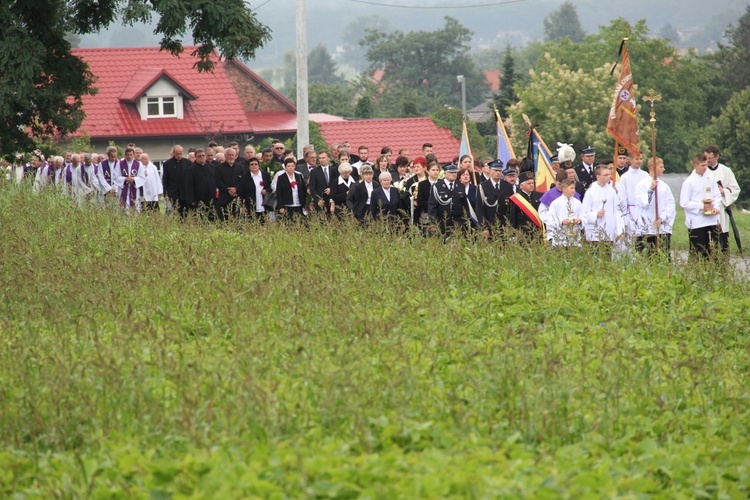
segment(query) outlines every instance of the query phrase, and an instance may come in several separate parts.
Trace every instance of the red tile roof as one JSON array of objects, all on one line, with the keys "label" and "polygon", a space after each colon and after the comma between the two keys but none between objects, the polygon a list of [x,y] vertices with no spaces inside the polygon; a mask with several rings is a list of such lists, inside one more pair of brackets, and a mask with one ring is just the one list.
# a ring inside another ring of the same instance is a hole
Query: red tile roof
[{"label": "red tile roof", "polygon": [[188,90],[185,85],[179,82],[166,71],[161,68],[139,68],[133,75],[120,96],[120,100],[132,103],[136,103],[139,97],[142,95],[162,77],[164,77],[169,80],[182,91],[184,97],[193,100],[197,98],[193,93]]},{"label": "red tile roof", "polygon": [[433,143],[433,152],[437,155],[439,162],[448,162],[458,155],[460,144],[459,139],[453,137],[449,129],[437,127],[430,117],[413,118],[378,119],[349,120],[333,122],[321,123],[320,131],[328,144],[349,141],[352,145],[353,150],[362,145],[368,146],[371,152],[370,158],[373,162],[382,147],[389,146],[396,155],[399,149],[405,148],[409,150],[411,158],[421,154],[422,143]]},{"label": "red tile roof", "polygon": [[[220,131],[233,134],[251,133],[252,129],[245,116],[235,89],[221,64],[217,64],[214,73],[199,73],[193,66],[197,59],[189,54],[196,48],[188,46],[180,57],[175,57],[157,47],[139,47],[135,48],[77,49],[72,52],[87,61],[92,72],[98,79],[95,85],[99,90],[97,96],[84,96],[83,103],[87,116],[78,132],[85,132],[92,137],[124,137],[198,135]],[[135,104],[121,101],[121,97],[134,97],[137,87],[146,88],[147,79],[154,78],[157,73],[151,68],[156,68],[164,71],[167,76],[198,99],[184,102],[184,119],[172,118],[156,118],[142,121]]]},{"label": "red tile roof", "polygon": [[489,84],[491,91],[495,92],[499,91],[501,82],[501,75],[499,70],[485,70],[483,71],[486,80]]},{"label": "red tile roof", "polygon": [[[253,133],[258,134],[289,133],[296,133],[297,129],[297,113],[273,111],[267,111],[265,112],[246,112],[245,114],[253,129]],[[321,113],[311,113],[308,120],[319,123],[344,121],[344,118],[338,116]]]}]

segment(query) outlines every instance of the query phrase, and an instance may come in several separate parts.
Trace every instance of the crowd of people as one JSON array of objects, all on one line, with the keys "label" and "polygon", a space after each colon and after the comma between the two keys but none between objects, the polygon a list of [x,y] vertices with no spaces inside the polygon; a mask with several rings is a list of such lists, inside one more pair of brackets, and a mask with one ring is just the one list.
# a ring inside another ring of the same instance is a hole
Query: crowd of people
[{"label": "crowd of people", "polygon": [[[122,156],[113,145],[102,155],[84,152],[46,158],[36,150],[29,163],[12,166],[8,175],[31,180],[35,194],[57,188],[83,205],[120,207],[124,211],[160,212],[162,201],[166,213],[185,218],[195,216],[214,222],[245,218],[265,223],[283,219],[299,221],[311,216],[334,220],[352,217],[365,227],[381,219],[396,234],[414,229],[427,236],[479,235],[489,240],[546,239],[552,247],[591,245],[609,253],[662,250],[669,254],[677,203],[668,185],[661,180],[665,163],[659,158],[648,159],[647,171],[641,168],[643,161],[620,147],[616,158],[596,162],[596,152],[590,145],[580,149],[580,163],[574,164],[577,155],[570,145],[561,144],[551,160],[556,182],[544,193],[537,191],[533,166],[526,160],[473,159],[468,154],[441,164],[427,142],[416,157],[403,148],[394,158],[393,149],[384,146],[372,162],[368,146],[361,146],[354,152],[346,142],[321,152],[307,144],[300,160],[278,140],[258,153],[251,144],[242,149],[236,142],[223,147],[214,143],[185,152],[178,144],[172,148],[171,157],[158,168],[144,151],[130,143]],[[719,148],[710,146],[693,158],[693,170],[681,188],[679,202],[684,211],[692,255],[707,256],[718,250],[728,255],[731,208],[741,190],[731,169],[719,163]]]}]

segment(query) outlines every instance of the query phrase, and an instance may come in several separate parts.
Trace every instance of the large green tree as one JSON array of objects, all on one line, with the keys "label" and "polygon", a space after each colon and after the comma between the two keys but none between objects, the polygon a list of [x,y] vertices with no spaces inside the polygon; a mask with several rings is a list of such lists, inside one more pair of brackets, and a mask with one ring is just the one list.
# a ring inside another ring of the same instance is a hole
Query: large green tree
[{"label": "large green tree", "polygon": [[389,34],[369,29],[368,34],[361,42],[367,49],[367,58],[370,62],[370,70],[373,74],[382,72],[381,89],[377,97],[376,109],[380,116],[400,116],[404,114],[428,114],[445,105],[461,107],[461,91],[456,75],[465,76],[467,105],[471,107],[483,101],[487,97],[488,87],[484,74],[478,70],[468,53],[472,32],[463,26],[455,19],[446,16],[444,28],[434,31],[414,31],[407,34],[399,31]]},{"label": "large green tree", "polygon": [[558,41],[566,38],[575,43],[581,42],[586,35],[582,28],[580,22],[576,9],[572,2],[566,1],[557,10],[553,12],[544,19],[545,41]]},{"label": "large green tree", "polygon": [[725,46],[721,45],[718,53],[716,54],[715,59],[718,62],[721,78],[726,79],[729,84],[732,91],[741,90],[750,86],[750,4],[748,4],[744,13],[739,19],[736,26],[732,25],[727,29],[726,34],[729,44]]},{"label": "large green tree", "polygon": [[6,154],[33,147],[29,131],[36,137],[67,134],[78,129],[84,117],[82,96],[96,92],[94,78],[84,61],[72,55],[70,42],[66,40],[66,34],[78,35],[96,32],[110,25],[119,17],[126,23],[148,22],[153,14],[159,18],[154,32],[161,35],[161,48],[176,54],[183,52],[182,39],[189,30],[197,47],[193,54],[199,58],[196,69],[209,72],[214,66],[213,52],[217,49],[223,57],[253,57],[256,49],[270,39],[269,29],[259,22],[243,0],[88,0],[13,0],[0,2],[0,123],[0,152]]},{"label": "large green tree", "polygon": [[[311,86],[314,83],[321,84],[325,86],[338,86],[343,89],[346,85],[345,79],[340,75],[338,66],[328,50],[321,43],[309,51],[308,56],[308,82]],[[296,54],[292,51],[288,51],[284,53],[284,82],[285,84],[284,93],[296,101]]]},{"label": "large green tree", "polygon": [[507,112],[510,106],[516,103],[518,99],[515,90],[516,79],[515,66],[515,61],[510,44],[507,44],[503,54],[501,70],[501,81],[499,91],[493,96],[495,104],[503,117],[507,116]]},{"label": "large green tree", "polygon": [[557,142],[573,144],[576,150],[587,144],[593,144],[605,157],[612,144],[605,132],[606,118],[610,103],[610,83],[608,77],[608,67],[602,66],[589,72],[572,69],[548,55],[538,61],[537,69],[532,72],[531,83],[519,92],[519,102],[510,108],[512,143],[517,155],[524,156],[528,138],[525,133],[528,129],[523,119],[524,113],[534,122],[546,143],[554,152]]},{"label": "large green tree", "polygon": [[[671,45],[667,39],[651,37],[644,19],[632,25],[620,17],[577,44],[565,39],[558,42],[548,42],[532,50],[549,54],[554,61],[571,71],[580,71],[586,79],[600,79],[606,99],[611,99],[619,69],[615,70],[615,75],[595,73],[598,69],[614,63],[616,51],[623,37],[627,36],[633,75],[642,124],[648,121],[648,108],[642,105],[641,97],[652,87],[663,99],[656,104],[658,132],[657,147],[659,155],[664,157],[668,169],[682,171],[695,150],[700,148],[703,141],[702,130],[712,117],[719,115],[725,94],[726,83],[723,78],[719,78],[707,59],[691,52],[684,54]],[[570,109],[560,110],[575,118],[576,122],[584,121],[592,125],[597,134],[588,139],[582,138],[583,142],[595,142],[600,131],[605,129],[608,113],[593,113]],[[536,74],[539,75],[545,58],[537,60]],[[598,102],[602,94],[590,94],[590,100]],[[647,141],[643,141],[643,153],[648,153]],[[521,99],[534,97],[520,92]],[[541,122],[540,118],[529,115],[534,122]]]},{"label": "large green tree", "polygon": [[721,115],[713,119],[711,124],[706,131],[705,141],[701,145],[706,146],[712,143],[718,145],[722,156],[721,161],[732,168],[741,187],[740,199],[743,205],[747,205],[750,195],[750,113],[750,87],[734,94],[723,109]]}]

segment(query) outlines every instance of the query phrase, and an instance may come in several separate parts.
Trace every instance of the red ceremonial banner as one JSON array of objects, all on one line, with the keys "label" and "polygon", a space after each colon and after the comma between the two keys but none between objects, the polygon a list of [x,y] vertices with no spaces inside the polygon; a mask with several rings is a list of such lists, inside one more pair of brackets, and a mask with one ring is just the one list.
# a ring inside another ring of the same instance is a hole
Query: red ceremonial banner
[{"label": "red ceremonial banner", "polygon": [[633,156],[641,156],[639,144],[639,133],[637,117],[637,107],[636,98],[633,86],[633,81],[627,44],[623,48],[621,73],[615,89],[606,129],[607,133],[621,145],[628,149]]}]

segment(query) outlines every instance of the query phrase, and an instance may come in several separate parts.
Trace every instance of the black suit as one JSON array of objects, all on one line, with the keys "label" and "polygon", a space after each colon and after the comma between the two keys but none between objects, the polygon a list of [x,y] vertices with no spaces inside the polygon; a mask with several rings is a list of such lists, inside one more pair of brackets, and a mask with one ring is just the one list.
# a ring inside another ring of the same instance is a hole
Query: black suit
[{"label": "black suit", "polygon": [[[278,177],[276,186],[277,200],[277,210],[283,208],[288,209],[293,203],[293,190],[288,176],[285,172]],[[302,174],[296,172],[294,173],[300,206],[292,211],[301,214],[306,200],[307,185]]]},{"label": "black suit", "polygon": [[[329,177],[330,178],[326,179],[323,166],[319,166],[313,169],[310,173],[309,185],[310,191],[316,211],[326,211],[330,210],[330,194],[325,194],[324,191],[331,188],[337,179],[338,175],[337,171],[329,164],[327,168]],[[323,207],[318,206],[321,199],[324,203]]]},{"label": "black suit", "polygon": [[390,199],[386,198],[385,193],[385,188],[381,187],[373,190],[371,198],[371,212],[373,219],[377,220],[381,217],[392,218],[396,218],[401,216],[400,212],[403,208],[402,201],[397,188],[393,187],[389,187],[389,195]]},{"label": "black suit", "polygon": [[505,180],[501,180],[499,193],[501,206],[498,209],[498,216],[501,216],[499,223],[502,227],[507,221],[507,217],[509,206],[509,199],[516,192],[521,190],[518,187],[510,183]]},{"label": "black suit", "polygon": [[210,219],[214,219],[214,210],[213,206],[217,190],[215,168],[210,162],[203,165],[196,162],[192,164],[185,174],[185,194],[187,207],[192,210],[201,209],[208,209],[205,213]]},{"label": "black suit", "polygon": [[429,192],[428,210],[431,220],[439,225],[442,234],[450,233],[456,230],[465,228],[466,224],[469,219],[469,201],[465,190],[465,186],[457,181],[453,181],[453,189],[451,190],[446,180],[440,180],[433,185]]},{"label": "black suit", "polygon": [[185,174],[191,165],[191,161],[184,157],[180,161],[170,158],[163,163],[163,172],[162,176],[163,190],[166,196],[168,196],[175,206],[176,204],[181,215],[186,204],[185,197]]},{"label": "black suit", "polygon": [[[216,168],[216,183],[218,190],[218,197],[216,200],[216,206],[217,214],[220,220],[226,219],[230,211],[228,205],[233,201],[238,199],[236,195],[232,197],[229,193],[229,188],[237,188],[243,173],[242,167],[236,163],[230,165],[226,162],[219,164]],[[239,206],[235,206],[230,209],[233,216],[239,216]]]},{"label": "black suit", "polygon": [[[512,227],[521,231],[526,234],[538,236],[542,236],[542,230],[537,226],[533,222],[519,206],[511,200],[508,212],[508,219]],[[538,211],[541,197],[540,193],[534,191],[529,195],[520,190],[516,194],[527,200],[532,207]]]},{"label": "black suit", "polygon": [[496,225],[501,226],[505,224],[505,219],[504,215],[507,209],[507,206],[501,195],[500,186],[501,181],[498,182],[499,186],[495,189],[495,184],[492,180],[488,180],[480,184],[477,194],[475,209],[480,229],[492,231],[492,228]]},{"label": "black suit", "polygon": [[[257,213],[256,208],[256,186],[252,174],[248,171],[241,177],[238,189],[238,197],[241,199],[245,206],[249,216],[253,216]],[[263,185],[262,190],[270,191],[271,181],[270,175],[266,171],[260,170],[259,173],[261,176]]]},{"label": "black suit", "polygon": [[418,225],[423,214],[428,213],[428,205],[429,197],[432,185],[428,178],[418,182],[417,189],[417,205],[414,211],[414,224]]},{"label": "black suit", "polygon": [[578,177],[578,181],[582,184],[583,189],[583,193],[579,193],[583,199],[584,192],[589,188],[589,186],[596,181],[595,173],[595,169],[593,165],[591,167],[591,172],[590,174],[585,166],[581,162],[581,164],[575,166],[574,169]]},{"label": "black suit", "polygon": [[331,189],[330,199],[335,203],[335,214],[341,216],[343,209],[347,204],[347,197],[351,188],[352,188],[357,184],[352,175],[349,179],[351,182],[349,186],[341,182],[342,178],[340,176]]},{"label": "black suit", "polygon": [[[361,222],[364,222],[366,214],[370,212],[370,206],[368,203],[368,195],[366,186],[364,182],[359,182],[350,188],[347,200],[347,206],[353,211],[355,218]],[[372,180],[373,192],[380,187],[379,183]]]}]

